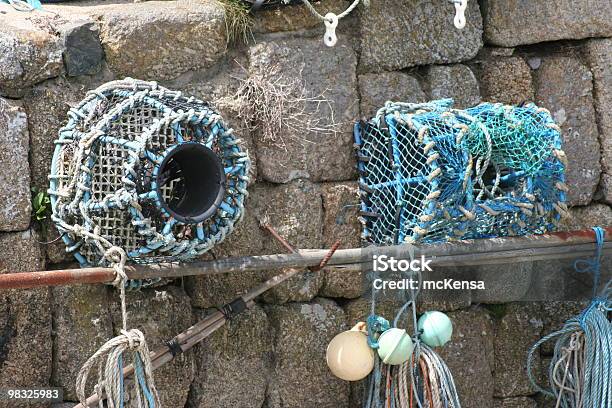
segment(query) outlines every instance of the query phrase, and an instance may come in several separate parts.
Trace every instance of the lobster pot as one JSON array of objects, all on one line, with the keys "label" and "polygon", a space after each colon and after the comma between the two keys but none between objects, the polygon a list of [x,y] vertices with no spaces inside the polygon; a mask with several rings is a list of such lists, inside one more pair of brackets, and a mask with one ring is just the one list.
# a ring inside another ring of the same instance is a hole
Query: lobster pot
[{"label": "lobster pot", "polygon": [[566,215],[564,173],[566,162],[561,146],[560,130],[547,111],[534,105],[514,106],[486,103],[464,110],[452,109],[452,100],[446,99],[423,104],[388,103],[369,121],[356,124],[354,132],[360,177],[361,219],[363,226],[363,238],[367,243],[381,245],[420,242],[439,242],[454,239],[468,239],[543,233],[554,229],[562,215]]},{"label": "lobster pot", "polygon": [[67,125],[60,130],[52,162],[49,191],[52,205],[52,217],[67,246],[83,266],[107,263],[104,254],[112,245],[125,249],[130,260],[141,263],[187,260],[208,251],[228,235],[242,215],[248,179],[249,158],[220,115],[207,103],[161,87],[154,83],[127,79],[109,83],[89,93],[78,106],[70,110]]}]

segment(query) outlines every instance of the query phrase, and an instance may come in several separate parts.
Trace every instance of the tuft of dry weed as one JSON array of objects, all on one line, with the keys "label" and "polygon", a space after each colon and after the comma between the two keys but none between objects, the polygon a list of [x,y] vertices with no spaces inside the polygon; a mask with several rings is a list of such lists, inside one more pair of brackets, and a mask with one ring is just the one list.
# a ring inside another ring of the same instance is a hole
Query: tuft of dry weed
[{"label": "tuft of dry weed", "polygon": [[[325,134],[334,134],[338,131],[340,123],[335,123],[332,104],[325,96],[325,92],[314,96],[309,95],[303,84],[301,75],[289,80],[279,76],[271,80],[258,75],[251,75],[245,79],[234,78],[241,83],[236,92],[232,95],[221,98],[215,101],[216,105],[223,109],[232,110],[245,124],[250,130],[259,132],[262,139],[270,141],[279,142],[284,145],[284,135],[302,135],[299,140],[314,143],[306,139],[307,135],[312,133]],[[329,116],[331,120],[327,123],[322,114],[323,106],[327,107],[325,117]]]}]

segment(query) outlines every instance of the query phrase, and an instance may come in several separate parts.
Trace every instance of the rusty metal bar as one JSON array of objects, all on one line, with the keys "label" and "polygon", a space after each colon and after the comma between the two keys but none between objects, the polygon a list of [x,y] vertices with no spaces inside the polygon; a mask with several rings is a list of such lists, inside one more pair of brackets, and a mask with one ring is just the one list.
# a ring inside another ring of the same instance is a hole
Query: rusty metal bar
[{"label": "rusty metal bar", "polygon": [[[355,265],[370,262],[372,256],[385,254],[399,257],[403,256],[408,257],[411,251],[417,256],[424,255],[433,259],[432,266],[481,265],[532,261],[537,260],[577,258],[587,256],[592,252],[596,234],[590,230],[584,230],[518,237],[495,238],[452,242],[428,245],[376,247],[358,248],[337,250],[328,262],[329,266]],[[199,261],[184,264],[172,263],[164,263],[156,265],[134,265],[126,267],[126,273],[130,279],[145,279],[159,277],[177,278],[182,276],[205,275],[272,269],[317,267],[328,250],[301,250],[296,253],[227,258],[210,261]],[[50,286],[99,283],[108,283],[114,281],[114,272],[112,268],[95,267],[91,268],[35,272],[11,273],[0,274],[0,289],[28,288]],[[603,252],[612,252],[612,227],[605,227],[606,241]]]},{"label": "rusty metal bar", "polygon": [[112,268],[94,267],[96,268],[72,269],[34,272],[12,273],[0,274],[0,289],[19,289],[32,288],[46,286],[54,286],[88,284],[110,282],[114,280],[115,273]]}]

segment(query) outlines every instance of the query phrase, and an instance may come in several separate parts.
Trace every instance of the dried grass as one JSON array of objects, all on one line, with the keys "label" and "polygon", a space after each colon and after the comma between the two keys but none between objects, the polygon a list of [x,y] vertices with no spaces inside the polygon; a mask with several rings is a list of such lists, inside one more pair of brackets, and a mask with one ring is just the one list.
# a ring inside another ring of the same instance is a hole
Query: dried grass
[{"label": "dried grass", "polygon": [[[235,94],[215,100],[215,104],[221,108],[233,111],[245,124],[251,131],[259,132],[262,140],[275,142],[284,145],[284,138],[288,135],[309,143],[316,143],[307,139],[307,135],[312,133],[323,134],[334,134],[338,131],[341,124],[335,122],[332,104],[325,96],[325,91],[315,96],[309,96],[300,74],[291,80],[286,80],[282,75],[270,80],[260,75],[252,75],[245,79],[234,78],[241,83]],[[324,116],[322,113],[324,105],[326,107]]]}]

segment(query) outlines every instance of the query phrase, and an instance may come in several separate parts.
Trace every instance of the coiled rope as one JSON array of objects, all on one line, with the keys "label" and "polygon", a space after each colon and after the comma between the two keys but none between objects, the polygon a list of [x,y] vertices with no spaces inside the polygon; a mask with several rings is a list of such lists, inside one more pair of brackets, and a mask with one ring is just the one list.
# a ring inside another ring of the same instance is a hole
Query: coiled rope
[{"label": "coiled rope", "polygon": [[116,278],[113,283],[119,290],[121,306],[122,326],[121,334],[105,343],[100,349],[87,360],[78,373],[76,383],[76,391],[78,399],[83,406],[87,406],[87,396],[85,390],[89,374],[94,366],[98,365],[98,382],[94,389],[99,399],[99,407],[104,408],[104,396],[106,396],[108,408],[123,408],[126,404],[125,388],[123,371],[125,356],[131,359],[135,368],[136,379],[133,383],[135,406],[139,408],[153,408],[161,406],[158,394],[154,384],[153,373],[149,350],[143,333],[137,329],[127,330],[126,288],[127,278],[124,269],[127,256],[123,249],[113,246],[105,252],[104,257],[111,263],[116,272]]},{"label": "coiled rope", "polygon": [[[612,407],[612,323],[608,317],[612,309],[612,279],[607,283],[602,291],[598,293],[600,281],[601,257],[605,231],[595,226],[597,245],[594,258],[585,260],[577,260],[574,264],[576,272],[593,274],[594,297],[588,307],[579,315],[568,320],[561,329],[542,338],[529,350],[527,358],[527,371],[531,384],[537,391],[556,399],[556,408],[603,408]],[[533,373],[533,365],[536,352],[541,345],[555,339],[554,353],[548,369],[549,388],[543,388],[537,382]]]}]

